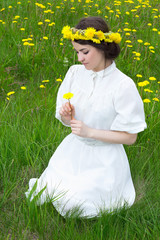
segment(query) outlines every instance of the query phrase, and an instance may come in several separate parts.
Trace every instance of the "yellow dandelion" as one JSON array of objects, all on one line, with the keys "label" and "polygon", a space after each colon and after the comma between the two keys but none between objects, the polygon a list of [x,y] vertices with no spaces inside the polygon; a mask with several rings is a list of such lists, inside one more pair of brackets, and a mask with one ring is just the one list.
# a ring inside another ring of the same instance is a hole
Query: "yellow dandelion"
[{"label": "yellow dandelion", "polygon": [[45,86],[44,85],[40,85],[40,88],[45,88]]},{"label": "yellow dandelion", "polygon": [[142,43],[143,43],[143,40],[139,39],[138,38],[137,42]]},{"label": "yellow dandelion", "polygon": [[145,103],[149,103],[152,102],[148,99],[144,99],[143,102]]},{"label": "yellow dandelion", "polygon": [[138,86],[143,87],[148,85],[149,83],[150,85],[149,81],[145,80],[146,81],[140,82],[139,81]]},{"label": "yellow dandelion", "polygon": [[126,40],[125,42],[127,43],[131,43],[131,40]]},{"label": "yellow dandelion", "polygon": [[26,90],[26,87],[24,86],[21,87],[22,90]]},{"label": "yellow dandelion", "polygon": [[45,22],[50,22],[52,20],[48,19],[45,19]]},{"label": "yellow dandelion", "polygon": [[44,36],[43,38],[44,40],[48,40],[48,37]]},{"label": "yellow dandelion", "polygon": [[26,41],[22,44],[25,46],[29,45],[30,44]]},{"label": "yellow dandelion", "polygon": [[86,29],[85,32],[85,36],[90,39],[92,39],[94,37],[96,30],[94,28],[90,27]]},{"label": "yellow dandelion", "polygon": [[15,19],[19,19],[20,17],[21,16],[17,15],[13,18]]},{"label": "yellow dandelion", "polygon": [[64,93],[63,98],[64,98],[68,100],[72,98],[74,95],[75,94],[69,92],[65,94]]},{"label": "yellow dandelion", "polygon": [[134,54],[138,57],[142,56],[141,55],[141,54],[137,52]]},{"label": "yellow dandelion", "polygon": [[153,28],[152,31],[159,31],[155,28]]},{"label": "yellow dandelion", "polygon": [[145,46],[149,46],[151,44],[149,42],[145,42],[144,44]]},{"label": "yellow dandelion", "polygon": [[70,28],[70,26],[66,25],[68,26],[64,26],[62,30],[63,38],[72,39],[72,32]]},{"label": "yellow dandelion", "polygon": [[111,33],[113,34],[109,35],[109,39],[113,41],[118,44],[121,42],[121,38],[122,39],[120,34],[118,33]]},{"label": "yellow dandelion", "polygon": [[48,81],[50,80],[44,80],[41,82],[46,83],[50,82]]},{"label": "yellow dandelion", "polygon": [[142,75],[140,74],[135,75],[140,78],[142,78]]},{"label": "yellow dandelion", "polygon": [[153,91],[149,89],[144,89],[145,92],[153,93]]},{"label": "yellow dandelion", "polygon": [[153,100],[159,102],[159,99],[157,98],[153,98]]},{"label": "yellow dandelion", "polygon": [[96,34],[98,37],[101,42],[105,37],[103,32],[102,31],[98,31]]},{"label": "yellow dandelion", "polygon": [[20,28],[21,31],[25,31],[25,28]]},{"label": "yellow dandelion", "polygon": [[38,25],[43,25],[43,22],[38,22]]},{"label": "yellow dandelion", "polygon": [[55,80],[58,82],[62,82],[62,79],[59,78]]},{"label": "yellow dandelion", "polygon": [[149,80],[154,81],[157,79],[154,77],[149,77]]},{"label": "yellow dandelion", "polygon": [[8,96],[12,95],[16,92],[14,91],[10,91],[12,92],[8,92],[7,95]]}]

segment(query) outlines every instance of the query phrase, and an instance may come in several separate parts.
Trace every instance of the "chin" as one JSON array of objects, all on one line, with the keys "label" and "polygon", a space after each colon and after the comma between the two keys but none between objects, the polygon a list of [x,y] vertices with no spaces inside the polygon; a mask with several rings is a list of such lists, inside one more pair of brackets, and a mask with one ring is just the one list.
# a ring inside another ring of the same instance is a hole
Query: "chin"
[{"label": "chin", "polygon": [[87,65],[84,65],[84,67],[88,70],[92,70],[92,68]]}]

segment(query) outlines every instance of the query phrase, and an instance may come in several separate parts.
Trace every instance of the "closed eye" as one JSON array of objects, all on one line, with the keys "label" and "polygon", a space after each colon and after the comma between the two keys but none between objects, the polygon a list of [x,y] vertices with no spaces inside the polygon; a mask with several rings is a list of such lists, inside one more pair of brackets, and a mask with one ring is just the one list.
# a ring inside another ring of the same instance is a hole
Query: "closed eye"
[{"label": "closed eye", "polygon": [[[81,52],[86,55],[89,53],[89,52],[90,51],[85,51],[87,52]],[[76,51],[77,54],[80,52]]]}]

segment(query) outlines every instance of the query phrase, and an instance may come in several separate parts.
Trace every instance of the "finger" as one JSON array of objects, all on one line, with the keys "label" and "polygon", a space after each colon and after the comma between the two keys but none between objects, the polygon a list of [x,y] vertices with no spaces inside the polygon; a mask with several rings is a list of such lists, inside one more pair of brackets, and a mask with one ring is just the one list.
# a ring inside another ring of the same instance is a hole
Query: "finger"
[{"label": "finger", "polygon": [[66,104],[65,102],[65,108],[69,111],[73,110],[72,109],[71,105],[68,101]]}]

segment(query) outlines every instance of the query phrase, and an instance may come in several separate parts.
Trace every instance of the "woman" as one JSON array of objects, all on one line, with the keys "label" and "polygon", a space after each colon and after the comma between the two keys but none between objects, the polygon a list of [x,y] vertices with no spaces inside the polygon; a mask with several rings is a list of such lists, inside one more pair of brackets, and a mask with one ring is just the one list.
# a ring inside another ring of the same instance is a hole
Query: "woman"
[{"label": "woman", "polygon": [[[80,211],[80,216],[91,217],[98,216],[101,209],[111,211],[124,205],[131,206],[135,199],[135,191],[132,180],[128,160],[122,144],[130,145],[136,141],[137,133],[143,131],[146,127],[143,104],[133,80],[117,69],[114,60],[120,54],[120,48],[118,44],[121,39],[120,34],[110,32],[107,25],[104,20],[98,17],[88,17],[81,20],[75,28],[70,29],[69,26],[64,27],[62,32],[65,38],[70,39],[78,56],[78,61],[82,64],[72,66],[68,71],[64,80],[58,92],[57,100],[56,117],[65,125],[71,127],[71,133],[64,139],[55,152],[49,162],[48,166],[39,179],[31,179],[29,185],[29,189],[25,196],[30,196],[34,184],[36,183],[36,189],[32,195],[31,199],[43,189],[44,190],[39,199],[39,205],[48,199],[53,198],[53,204],[60,214],[64,216],[69,212],[71,213],[77,206]],[[62,97],[69,92],[74,94],[69,103]]]}]

